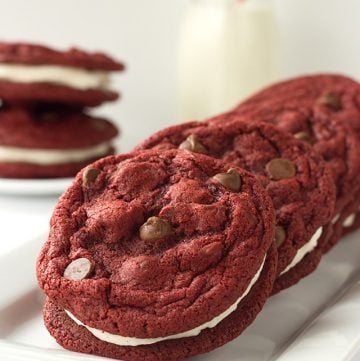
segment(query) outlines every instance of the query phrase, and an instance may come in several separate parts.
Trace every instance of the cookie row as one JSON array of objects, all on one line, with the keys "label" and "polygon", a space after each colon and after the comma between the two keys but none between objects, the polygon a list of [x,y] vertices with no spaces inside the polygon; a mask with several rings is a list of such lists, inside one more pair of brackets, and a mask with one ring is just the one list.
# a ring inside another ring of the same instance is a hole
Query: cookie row
[{"label": "cookie row", "polygon": [[118,98],[118,94],[109,88],[110,72],[123,70],[124,65],[101,53],[90,53],[77,49],[71,49],[67,51],[58,51],[39,45],[20,43],[0,43],[0,98],[2,102],[0,110],[0,176],[18,178],[61,177],[73,176],[83,167],[95,160],[114,153],[114,148],[111,141],[118,133],[117,127],[107,120],[89,115],[84,107],[99,105],[105,101],[111,101]]},{"label": "cookie row", "polygon": [[[38,259],[37,272],[39,283],[48,296],[44,309],[44,320],[49,331],[61,345],[71,350],[132,361],[143,360],[179,360],[212,350],[237,337],[255,318],[270,295],[294,284],[314,270],[320,262],[322,254],[337,242],[349,223],[349,217],[357,210],[359,163],[356,131],[352,131],[358,111],[354,96],[348,101],[347,94],[358,89],[357,83],[338,76],[322,75],[291,80],[259,93],[230,112],[203,122],[192,122],[170,127],[155,134],[136,147],[133,153],[105,158],[83,169],[59,201],[52,218],[49,237]],[[356,228],[356,216],[350,229]],[[336,99],[338,106],[328,105]]]}]

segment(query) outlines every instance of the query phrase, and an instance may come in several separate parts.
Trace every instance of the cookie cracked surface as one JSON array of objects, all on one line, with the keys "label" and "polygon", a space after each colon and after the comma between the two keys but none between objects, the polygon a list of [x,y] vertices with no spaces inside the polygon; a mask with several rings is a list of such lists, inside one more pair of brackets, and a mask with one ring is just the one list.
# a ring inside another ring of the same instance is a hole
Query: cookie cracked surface
[{"label": "cookie cracked surface", "polygon": [[[54,304],[72,313],[75,317],[88,326],[118,335],[140,338],[163,337],[192,329],[213,319],[234,304],[244,292],[266,258],[265,274],[260,277],[268,286],[259,293],[262,305],[271,290],[270,284],[275,275],[275,255],[266,256],[274,240],[274,213],[270,198],[255,177],[242,169],[209,157],[184,151],[171,150],[166,152],[146,151],[133,154],[108,157],[93,164],[88,168],[99,170],[89,183],[84,184],[86,167],[76,178],[74,183],[61,198],[52,217],[50,234],[38,260],[37,274],[40,285]],[[241,185],[232,190],[212,178],[216,175],[228,172],[231,167],[241,180]],[[76,273],[87,276],[77,281],[67,276],[72,268],[70,264],[80,258],[89,260],[84,269],[73,268]],[[241,332],[246,321],[238,327],[236,332]],[[254,305],[253,319],[256,314]]]}]

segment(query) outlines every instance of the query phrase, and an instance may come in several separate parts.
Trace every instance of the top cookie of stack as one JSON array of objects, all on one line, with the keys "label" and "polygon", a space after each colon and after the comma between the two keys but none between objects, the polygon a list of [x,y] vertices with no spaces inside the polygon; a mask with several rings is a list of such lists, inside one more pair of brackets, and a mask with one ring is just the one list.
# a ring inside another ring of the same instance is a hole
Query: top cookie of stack
[{"label": "top cookie of stack", "polygon": [[124,65],[102,53],[91,53],[75,48],[64,51],[54,50],[44,46],[24,43],[0,43],[0,98],[9,103],[49,102],[69,104],[73,106],[96,106],[106,101],[115,101],[118,97],[118,93],[109,89],[109,72],[114,71],[120,71],[124,70]]},{"label": "top cookie of stack", "polygon": [[[114,101],[119,97],[118,93],[110,89],[110,72],[124,70],[124,65],[102,53],[91,53],[74,48],[64,51],[55,50],[41,45],[22,43],[2,43],[0,45],[0,98],[3,102],[0,111],[0,176],[25,178],[42,177],[73,176],[85,165],[94,160],[114,152],[114,148],[109,142],[109,132],[101,132],[105,128],[112,127],[111,138],[119,134],[116,126],[103,119],[93,117],[86,113],[84,108],[97,106],[107,101]],[[19,123],[18,115],[21,114],[21,127],[17,129],[19,139],[23,139],[36,132],[38,140],[25,146],[23,141],[9,144],[6,140],[10,132],[14,132],[14,127],[9,127],[9,117],[13,116],[13,121]],[[83,121],[84,131],[89,142],[77,142],[79,134],[72,134],[72,122],[68,120],[77,118]],[[61,139],[69,138],[69,142],[54,142],[50,147],[47,140],[53,131],[58,133]],[[54,126],[66,122],[70,126]],[[30,154],[23,158],[25,151]]]}]

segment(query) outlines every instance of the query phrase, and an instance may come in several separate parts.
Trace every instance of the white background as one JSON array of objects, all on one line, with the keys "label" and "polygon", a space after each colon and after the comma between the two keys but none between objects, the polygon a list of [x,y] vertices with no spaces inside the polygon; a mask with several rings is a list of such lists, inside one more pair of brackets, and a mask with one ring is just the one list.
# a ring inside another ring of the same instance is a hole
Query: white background
[{"label": "white background", "polygon": [[[99,110],[103,114],[109,115],[121,125],[123,132],[121,143],[122,150],[127,150],[153,131],[176,121],[176,78],[177,40],[186,0],[70,0],[53,1],[45,0],[0,0],[0,38],[10,40],[27,40],[47,43],[61,48],[76,45],[92,50],[105,50],[117,57],[124,60],[128,67],[126,73],[116,77],[114,84],[123,94],[122,101]],[[276,0],[281,38],[281,77],[307,72],[338,71],[360,78],[360,0]]]}]

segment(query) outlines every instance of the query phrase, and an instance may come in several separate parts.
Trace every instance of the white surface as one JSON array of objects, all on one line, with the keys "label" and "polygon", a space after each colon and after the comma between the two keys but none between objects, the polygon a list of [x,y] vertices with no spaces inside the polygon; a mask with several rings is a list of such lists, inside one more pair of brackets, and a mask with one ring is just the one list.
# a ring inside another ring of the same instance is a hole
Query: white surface
[{"label": "white surface", "polygon": [[0,194],[21,195],[58,195],[62,194],[67,187],[72,183],[73,178],[66,178],[44,179],[20,179],[4,178],[0,178]]},{"label": "white surface", "polygon": [[[345,240],[324,258],[318,270],[301,283],[271,298],[254,323],[237,339],[223,347],[208,354],[192,358],[198,361],[219,361],[293,361],[315,360],[324,361],[344,361],[359,351],[360,345],[360,268],[360,254],[358,250],[359,232]],[[44,235],[7,254],[7,257],[0,258],[0,281],[2,285],[2,295],[0,299],[0,359],[5,361],[46,360],[80,360],[103,359],[73,353],[62,350],[48,334],[43,325],[41,317],[41,294],[37,289],[34,271],[36,258],[41,245],[46,236]]]},{"label": "white surface", "polygon": [[8,196],[0,194],[0,218],[1,222],[0,253],[0,257],[30,240],[41,233],[45,233],[48,228],[50,217],[54,206],[57,201],[57,196],[24,196],[20,197]]}]

